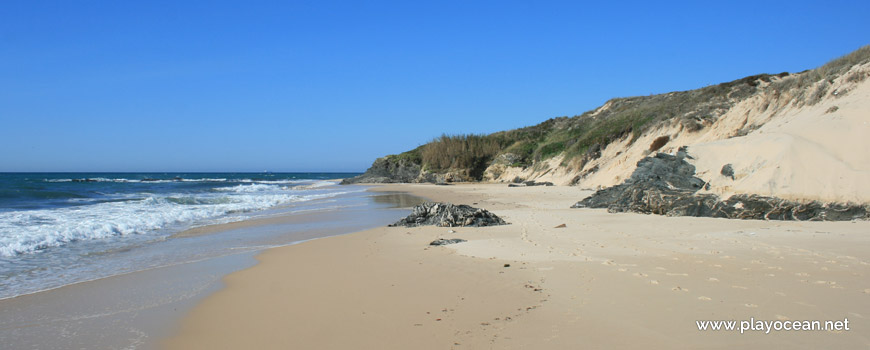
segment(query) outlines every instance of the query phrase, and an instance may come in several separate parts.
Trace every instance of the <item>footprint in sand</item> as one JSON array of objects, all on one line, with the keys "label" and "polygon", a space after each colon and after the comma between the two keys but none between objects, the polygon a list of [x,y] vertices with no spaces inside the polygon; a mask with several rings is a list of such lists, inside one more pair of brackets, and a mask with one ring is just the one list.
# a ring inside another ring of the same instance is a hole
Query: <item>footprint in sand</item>
[{"label": "footprint in sand", "polygon": [[749,290],[748,289],[748,287],[735,285],[733,285],[730,287],[737,289]]},{"label": "footprint in sand", "polygon": [[864,289],[863,292],[865,294],[870,294],[870,288],[866,289]]},{"label": "footprint in sand", "polygon": [[707,281],[712,282],[719,282],[719,279],[714,277],[711,277],[707,279],[709,280]]},{"label": "footprint in sand", "polygon": [[646,277],[649,275],[642,273],[639,272],[632,274],[637,277]]},{"label": "footprint in sand", "polygon": [[746,307],[749,308],[757,308],[758,306],[759,305],[748,303],[743,305]]},{"label": "footprint in sand", "polygon": [[617,271],[621,272],[625,272],[629,270],[625,268],[618,268]]},{"label": "footprint in sand", "polygon": [[657,270],[667,270],[666,268],[662,267],[656,267]]},{"label": "footprint in sand", "polygon": [[786,296],[786,294],[782,292],[775,292],[776,295],[781,296]]},{"label": "footprint in sand", "polygon": [[650,280],[650,284],[657,285],[659,284],[659,281],[655,280]]},{"label": "footprint in sand", "polygon": [[686,273],[666,273],[667,276],[688,276],[688,274]]},{"label": "footprint in sand", "polygon": [[808,273],[800,272],[794,274],[797,276],[802,277],[808,277],[809,275]]},{"label": "footprint in sand", "polygon": [[701,296],[696,299],[704,301],[709,301],[713,299],[710,298],[705,296]]},{"label": "footprint in sand", "polygon": [[677,286],[672,288],[672,291],[678,291],[687,292],[690,290],[686,289],[685,289],[679,286]]}]

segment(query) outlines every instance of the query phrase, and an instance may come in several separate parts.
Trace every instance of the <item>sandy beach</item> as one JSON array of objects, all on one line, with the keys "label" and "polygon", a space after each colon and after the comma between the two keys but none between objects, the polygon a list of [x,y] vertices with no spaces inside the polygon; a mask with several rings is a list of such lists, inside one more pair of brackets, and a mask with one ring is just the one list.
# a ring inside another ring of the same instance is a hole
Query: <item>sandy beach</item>
[{"label": "sandy beach", "polygon": [[[568,208],[591,192],[573,186],[509,188],[504,184],[463,184],[450,186],[418,185],[389,185],[374,187],[372,191],[400,191],[435,200],[486,208],[512,224],[487,228],[385,227],[268,250],[257,257],[258,265],[225,277],[226,287],[203,300],[183,319],[177,333],[160,344],[167,349],[252,348],[361,349],[437,349],[694,348],[714,349],[749,348],[865,348],[870,346],[870,236],[870,222],[798,222],[734,220],[608,213],[604,210]],[[849,330],[795,331],[699,331],[698,320],[768,321],[848,321]],[[436,238],[461,238],[469,241],[439,248],[427,245]]]}]

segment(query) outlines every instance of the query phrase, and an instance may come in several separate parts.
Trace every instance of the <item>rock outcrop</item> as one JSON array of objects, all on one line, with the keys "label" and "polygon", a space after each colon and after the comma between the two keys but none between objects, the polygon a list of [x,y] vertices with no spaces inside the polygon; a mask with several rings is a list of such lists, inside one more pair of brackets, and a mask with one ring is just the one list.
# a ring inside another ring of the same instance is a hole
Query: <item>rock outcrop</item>
[{"label": "rock outcrop", "polygon": [[637,167],[631,177],[622,184],[601,190],[575,204],[572,208],[607,208],[609,212],[631,212],[672,216],[687,216],[744,219],[834,221],[860,219],[870,219],[870,206],[861,205],[813,202],[804,203],[766,196],[738,194],[724,200],[713,194],[697,193],[700,189],[710,187],[702,180],[694,176],[694,167],[681,157],[659,153],[652,157],[645,158],[637,163]]},{"label": "rock outcrop", "polygon": [[355,177],[342,180],[341,184],[368,183],[407,183],[414,182],[421,173],[421,165],[409,159],[392,156],[386,156],[388,157],[378,158],[366,172],[361,175]]},{"label": "rock outcrop", "polygon": [[388,226],[393,227],[399,226],[410,227],[432,225],[442,227],[447,227],[466,226],[475,227],[501,225],[507,224],[505,221],[494,214],[484,209],[476,208],[466,205],[457,205],[446,203],[427,202],[414,207],[411,214],[395,223]]},{"label": "rock outcrop", "polygon": [[543,186],[553,186],[555,185],[551,182],[544,182],[528,181],[524,181],[526,182],[516,183],[511,183],[507,186],[510,187],[524,187]]}]

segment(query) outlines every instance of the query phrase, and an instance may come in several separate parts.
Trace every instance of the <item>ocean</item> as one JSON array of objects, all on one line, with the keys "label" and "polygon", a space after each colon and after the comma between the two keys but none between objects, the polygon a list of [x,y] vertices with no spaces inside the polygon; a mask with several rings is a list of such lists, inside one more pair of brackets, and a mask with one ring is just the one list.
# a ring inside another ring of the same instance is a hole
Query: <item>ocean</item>
[{"label": "ocean", "polygon": [[349,173],[1,173],[0,178],[0,299],[8,298],[101,278],[291,243],[299,239],[278,230],[254,230],[229,236],[187,235],[181,233],[212,225],[305,212],[326,211],[371,204],[371,195],[361,186],[339,186],[337,179],[358,175]]}]

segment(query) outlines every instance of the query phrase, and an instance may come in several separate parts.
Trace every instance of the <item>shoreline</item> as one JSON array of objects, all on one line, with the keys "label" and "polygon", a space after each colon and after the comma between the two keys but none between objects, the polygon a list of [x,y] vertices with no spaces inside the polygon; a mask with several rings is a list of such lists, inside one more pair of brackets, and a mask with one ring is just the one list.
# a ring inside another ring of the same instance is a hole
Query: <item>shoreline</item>
[{"label": "shoreline", "polygon": [[[421,197],[484,208],[504,218],[512,225],[480,228],[385,227],[268,250],[257,256],[258,265],[226,276],[226,287],[204,299],[185,316],[177,333],[160,344],[165,348],[208,348],[216,346],[274,348],[297,346],[303,348],[564,348],[573,347],[614,348],[731,348],[735,347],[766,348],[787,345],[799,348],[840,347],[851,348],[870,345],[870,323],[865,310],[870,304],[870,222],[785,222],[696,218],[675,218],[634,214],[609,214],[602,210],[568,208],[590,192],[565,186],[508,188],[502,184],[414,185],[380,185],[371,191],[403,191]],[[820,320],[849,318],[851,331],[758,334],[698,331],[695,320],[759,320]],[[444,247],[429,247],[427,243],[436,238],[462,238],[469,241]]]},{"label": "shoreline", "polygon": [[38,347],[43,348],[156,348],[158,340],[171,334],[183,315],[205,297],[223,288],[222,278],[232,272],[256,265],[255,256],[270,247],[293,245],[331,235],[342,235],[387,223],[399,214],[393,212],[405,202],[420,201],[402,196],[392,197],[367,195],[361,201],[364,205],[344,208],[276,213],[244,221],[200,227],[173,235],[172,239],[188,245],[205,240],[212,242],[232,240],[235,235],[257,235],[266,245],[228,251],[218,255],[83,281],[0,300],[0,334],[7,346],[18,348]]}]

